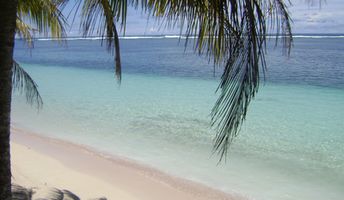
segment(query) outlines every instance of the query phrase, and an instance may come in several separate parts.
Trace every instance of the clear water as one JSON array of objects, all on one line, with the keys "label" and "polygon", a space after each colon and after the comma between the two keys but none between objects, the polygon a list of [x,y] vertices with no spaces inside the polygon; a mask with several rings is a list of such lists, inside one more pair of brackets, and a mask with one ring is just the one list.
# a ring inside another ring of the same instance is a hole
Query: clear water
[{"label": "clear water", "polygon": [[216,99],[215,93],[221,69],[213,67],[206,59],[195,56],[188,48],[185,53],[183,45],[178,45],[178,39],[147,39],[121,40],[122,56],[124,71],[121,87],[116,84],[113,73],[113,58],[99,45],[99,41],[83,40],[68,41],[68,48],[62,48],[49,41],[36,41],[34,50],[30,51],[18,40],[16,45],[15,57],[37,82],[44,101],[44,108],[39,112],[25,104],[25,99],[16,94],[14,98],[12,117],[13,124],[48,136],[60,138],[91,146],[101,151],[131,158],[158,168],[168,173],[204,183],[213,187],[232,193],[237,193],[257,200],[321,200],[325,199],[340,200],[344,198],[344,119],[344,38],[296,38],[292,54],[289,59],[283,56],[280,51],[273,51],[273,45],[268,56],[269,69],[266,82],[250,107],[247,119],[238,138],[233,145],[226,163],[217,165],[218,157],[211,154],[212,140],[214,132],[209,126],[210,118],[209,113]]}]

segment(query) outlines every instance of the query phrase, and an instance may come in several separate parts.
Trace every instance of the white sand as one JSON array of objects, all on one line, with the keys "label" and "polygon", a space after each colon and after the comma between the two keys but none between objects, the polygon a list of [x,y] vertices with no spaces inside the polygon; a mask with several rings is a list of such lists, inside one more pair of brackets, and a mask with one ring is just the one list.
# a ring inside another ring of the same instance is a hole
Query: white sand
[{"label": "white sand", "polygon": [[105,197],[109,200],[134,200],[138,199],[143,200],[194,200],[239,199],[238,197],[234,198],[224,193],[194,182],[171,176],[157,170],[126,159],[114,157],[104,156],[88,148],[63,141],[44,137],[18,129],[12,128],[11,137],[11,148],[12,170],[13,182],[23,186],[40,188],[53,187],[70,190],[83,199],[88,199],[100,197]]}]

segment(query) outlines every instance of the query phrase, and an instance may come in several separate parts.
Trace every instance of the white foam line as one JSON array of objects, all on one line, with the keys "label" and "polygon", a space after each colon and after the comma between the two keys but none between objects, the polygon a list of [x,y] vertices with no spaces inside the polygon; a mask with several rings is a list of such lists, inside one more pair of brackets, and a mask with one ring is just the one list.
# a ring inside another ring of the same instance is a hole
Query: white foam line
[{"label": "white foam line", "polygon": [[[184,39],[188,38],[186,36],[172,35],[164,35],[160,36],[129,36],[119,37],[120,39],[125,40],[147,39]],[[294,35],[293,38],[311,38],[315,39],[332,38],[344,38],[344,35]],[[105,38],[99,37],[91,37],[87,38],[83,37],[73,37],[69,38],[63,38],[66,40],[100,40]],[[56,38],[39,38],[35,40],[42,41],[52,41],[59,40]],[[198,36],[189,36],[190,39],[193,39],[197,37]],[[276,36],[267,36],[267,38],[276,38]]]}]

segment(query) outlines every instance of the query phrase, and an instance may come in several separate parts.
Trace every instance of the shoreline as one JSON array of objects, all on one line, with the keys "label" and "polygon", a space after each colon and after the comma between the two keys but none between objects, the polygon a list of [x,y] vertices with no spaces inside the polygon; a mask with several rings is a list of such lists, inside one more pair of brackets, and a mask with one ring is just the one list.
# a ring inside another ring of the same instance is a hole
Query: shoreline
[{"label": "shoreline", "polygon": [[209,187],[200,183],[169,175],[152,167],[143,164],[136,161],[114,155],[107,155],[87,146],[75,144],[71,142],[58,139],[54,139],[24,130],[11,127],[12,178],[14,183],[27,187],[55,187],[61,189],[66,189],[71,191],[83,199],[105,197],[108,199],[139,200],[176,200],[192,200],[214,200],[218,199],[225,200],[230,200],[245,199],[237,195],[229,194]]}]

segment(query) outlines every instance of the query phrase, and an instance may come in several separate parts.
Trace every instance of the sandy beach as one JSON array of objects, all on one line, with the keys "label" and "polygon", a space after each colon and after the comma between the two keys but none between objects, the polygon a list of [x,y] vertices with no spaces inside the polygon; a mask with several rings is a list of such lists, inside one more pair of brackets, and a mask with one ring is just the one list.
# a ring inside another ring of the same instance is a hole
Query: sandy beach
[{"label": "sandy beach", "polygon": [[70,190],[83,199],[90,199],[104,197],[108,199],[135,200],[178,200],[241,199],[191,181],[171,176],[153,168],[149,167],[128,159],[104,155],[89,148],[64,141],[45,137],[19,129],[12,128],[11,143],[12,167],[13,183],[32,188],[54,188]]}]

